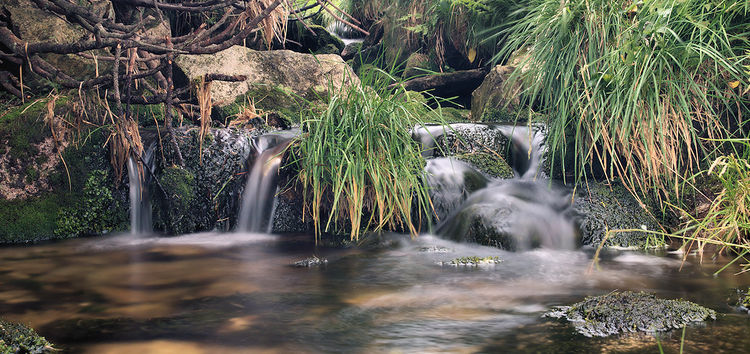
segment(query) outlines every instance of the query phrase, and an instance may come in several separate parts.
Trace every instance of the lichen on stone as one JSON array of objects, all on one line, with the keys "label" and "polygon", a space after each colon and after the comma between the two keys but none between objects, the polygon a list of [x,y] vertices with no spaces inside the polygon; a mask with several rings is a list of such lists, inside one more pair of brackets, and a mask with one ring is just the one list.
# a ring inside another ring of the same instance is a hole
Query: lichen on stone
[{"label": "lichen on stone", "polygon": [[474,152],[472,153],[468,153],[455,155],[456,158],[466,162],[492,177],[497,178],[512,178],[514,175],[513,169],[508,164],[500,155],[483,152]]},{"label": "lichen on stone", "polygon": [[717,318],[715,311],[685,300],[678,300],[658,299],[655,295],[642,292],[638,293],[629,291],[621,292],[615,291],[605,295],[589,297],[578,303],[568,306],[558,306],[543,316],[548,317],[565,319],[573,324],[577,332],[588,337],[601,337],[623,333],[636,332],[646,332],[650,333],[681,328],[689,324]]},{"label": "lichen on stone", "polygon": [[442,262],[441,265],[462,266],[470,266],[474,267],[488,265],[493,265],[498,264],[504,262],[497,256],[480,257],[476,256],[470,256],[466,257],[462,257],[456,258],[446,262]]},{"label": "lichen on stone", "polygon": [[38,334],[32,329],[26,326],[19,324],[0,320],[0,353],[5,354],[9,354],[26,353],[33,354],[50,353],[56,351],[52,344]]}]

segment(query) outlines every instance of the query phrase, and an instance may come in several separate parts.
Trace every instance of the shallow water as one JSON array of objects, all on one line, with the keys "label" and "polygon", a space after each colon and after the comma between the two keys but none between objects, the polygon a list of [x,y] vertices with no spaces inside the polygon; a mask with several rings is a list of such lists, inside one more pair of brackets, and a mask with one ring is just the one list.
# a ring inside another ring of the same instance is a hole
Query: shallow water
[{"label": "shallow water", "polygon": [[[27,323],[67,351],[96,353],[169,352],[191,353],[254,352],[608,352],[613,351],[658,352],[655,338],[649,335],[586,339],[563,323],[540,317],[551,306],[562,305],[615,290],[648,290],[668,298],[685,298],[724,313],[717,321],[686,329],[686,351],[750,352],[750,318],[727,305],[734,288],[750,284],[748,275],[733,276],[731,269],[714,278],[710,275],[719,267],[711,263],[697,264],[694,257],[680,269],[681,261],[673,256],[656,256],[626,251],[605,255],[598,270],[590,272],[591,250],[563,251],[540,249],[515,254],[493,248],[454,243],[425,234],[413,241],[402,235],[391,235],[376,249],[316,249],[307,236],[294,237],[265,235],[206,233],[169,238],[136,237],[129,235],[77,240],[26,247],[0,248],[0,312],[5,319]],[[504,262],[492,266],[460,267],[439,264],[461,256],[499,256]],[[293,268],[289,264],[315,254],[328,259],[328,264],[315,268]],[[669,350],[678,350],[680,333],[662,334],[660,341]]]}]

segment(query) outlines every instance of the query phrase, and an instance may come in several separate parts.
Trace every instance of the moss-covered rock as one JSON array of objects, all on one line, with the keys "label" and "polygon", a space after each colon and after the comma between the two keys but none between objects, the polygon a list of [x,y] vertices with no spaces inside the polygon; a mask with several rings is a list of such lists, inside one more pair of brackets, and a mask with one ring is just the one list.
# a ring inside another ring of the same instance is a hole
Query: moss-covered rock
[{"label": "moss-covered rock", "polygon": [[499,257],[496,256],[486,257],[470,256],[468,257],[460,257],[446,262],[442,262],[441,265],[462,266],[467,266],[474,267],[499,264],[503,262]]},{"label": "moss-covered rock", "polygon": [[[203,142],[201,150],[196,129],[178,130],[178,141],[185,163],[185,168],[157,165],[157,177],[165,189],[164,193],[157,193],[153,217],[155,228],[171,234],[178,234],[212,230],[230,230],[236,223],[240,197],[244,188],[244,183],[253,155],[252,138],[261,133],[256,130],[252,131],[231,129],[212,129]],[[172,156],[173,152],[168,144],[164,146],[166,156]]]},{"label": "moss-covered rock", "polygon": [[127,207],[122,201],[115,198],[113,191],[112,180],[107,170],[95,170],[90,172],[87,180],[83,188],[83,196],[75,201],[73,206],[65,207],[60,210],[56,223],[55,235],[61,238],[90,235],[96,235],[113,231],[127,229]]},{"label": "moss-covered rock", "polygon": [[405,64],[405,68],[401,78],[407,79],[412,78],[418,76],[422,76],[426,74],[430,71],[436,71],[438,68],[436,63],[434,63],[428,55],[420,53],[412,53],[407,59]]},{"label": "moss-covered rock", "polygon": [[50,342],[38,334],[32,329],[23,325],[0,320],[0,353],[5,354],[32,354],[51,353],[57,351]]},{"label": "moss-covered rock", "polygon": [[287,31],[287,38],[294,42],[287,42],[285,46],[289,49],[305,53],[326,54],[339,54],[344,50],[345,46],[344,42],[340,39],[328,32],[325,27],[313,24],[303,25],[300,21],[290,22]]},{"label": "moss-covered rock", "polygon": [[512,168],[508,164],[500,155],[483,152],[475,152],[473,153],[461,154],[455,155],[455,157],[472,165],[492,177],[505,179],[514,177],[514,173]]},{"label": "moss-covered rock", "polygon": [[348,61],[354,59],[358,54],[362,48],[362,42],[352,42],[345,46],[344,50],[341,53],[342,58],[346,61]]},{"label": "moss-covered rock", "polygon": [[[106,144],[109,133],[107,129],[83,129],[79,132],[62,130],[58,124],[64,119],[71,122],[77,122],[75,105],[81,100],[71,100],[62,94],[58,99],[48,98],[10,109],[0,118],[0,140],[4,149],[0,154],[0,222],[3,226],[0,230],[0,243],[23,243],[123,229],[121,220],[126,219],[127,205],[126,191],[115,186],[118,178],[113,173]],[[105,214],[95,216],[91,213],[93,209],[102,210]],[[56,127],[54,138],[49,123]],[[47,112],[54,112],[51,122]]]},{"label": "moss-covered rock", "polygon": [[489,72],[482,83],[472,94],[471,103],[472,119],[476,121],[483,120],[485,115],[491,116],[494,113],[490,110],[508,110],[513,111],[519,107],[519,100],[520,88],[516,86],[512,87],[506,83],[511,74],[515,68],[514,67],[498,65]]},{"label": "moss-covered rock", "polygon": [[[606,247],[625,247],[630,248],[661,247],[665,245],[664,237],[646,232],[646,230],[655,231],[661,230],[653,218],[633,197],[622,185],[616,184],[608,185],[603,182],[591,181],[578,187],[573,205],[576,216],[577,223],[582,234],[582,244],[597,247],[602,241],[609,230],[613,230],[609,235],[604,245]],[[616,230],[645,230],[623,232]]]},{"label": "moss-covered rock", "polygon": [[656,298],[653,294],[616,291],[605,295],[588,297],[583,301],[569,306],[560,306],[549,312],[545,316],[555,318],[562,318],[572,322],[578,332],[588,337],[600,336],[601,337],[623,333],[634,332],[646,332],[650,333],[675,329],[694,323],[716,318],[715,311],[685,300],[668,300]]}]

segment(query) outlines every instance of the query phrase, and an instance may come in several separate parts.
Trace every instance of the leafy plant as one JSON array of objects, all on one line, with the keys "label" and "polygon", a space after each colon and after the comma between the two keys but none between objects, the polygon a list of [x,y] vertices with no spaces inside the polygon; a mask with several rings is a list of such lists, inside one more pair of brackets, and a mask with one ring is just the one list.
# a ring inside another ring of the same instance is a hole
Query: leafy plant
[{"label": "leafy plant", "polygon": [[306,214],[312,216],[316,234],[349,229],[350,238],[355,241],[363,231],[378,231],[385,227],[407,229],[413,235],[417,234],[421,216],[430,211],[431,205],[427,190],[421,179],[424,163],[420,146],[411,136],[412,129],[423,124],[426,116],[432,115],[432,121],[441,119],[422,102],[410,99],[405,89],[398,84],[388,87],[396,78],[381,69],[371,68],[360,73],[361,84],[346,86],[337,92],[332,92],[328,106],[321,114],[309,113],[303,118],[302,127],[304,133],[291,147],[292,163],[299,172],[298,177],[304,191]]},{"label": "leafy plant", "polygon": [[573,154],[576,179],[589,175],[590,167],[599,168],[607,178],[621,177],[631,192],[645,194],[653,191],[660,199],[668,195],[679,198],[683,173],[699,168],[702,157],[714,153],[717,144],[700,138],[722,138],[740,134],[744,122],[741,118],[748,110],[747,88],[750,84],[747,72],[747,51],[750,46],[749,1],[714,0],[710,1],[686,0],[619,1],[601,0],[535,0],[529,7],[528,14],[501,34],[508,34],[508,45],[495,57],[496,61],[506,60],[518,48],[530,48],[528,58],[524,63],[525,70],[516,70],[509,81],[522,81],[527,102],[549,116],[550,142],[553,154]]}]

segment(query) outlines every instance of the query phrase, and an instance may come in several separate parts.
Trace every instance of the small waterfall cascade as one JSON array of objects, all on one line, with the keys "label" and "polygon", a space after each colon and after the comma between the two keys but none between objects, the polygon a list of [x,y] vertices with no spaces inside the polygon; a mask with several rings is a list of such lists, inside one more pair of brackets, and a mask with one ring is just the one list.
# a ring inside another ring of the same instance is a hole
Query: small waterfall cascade
[{"label": "small waterfall cascade", "polygon": [[143,153],[142,158],[146,165],[140,164],[135,157],[130,156],[127,163],[129,184],[130,212],[131,234],[148,234],[153,232],[151,198],[149,187],[152,177],[150,171],[153,166],[154,158],[155,144],[151,144]]},{"label": "small waterfall cascade", "polygon": [[[546,152],[544,128],[536,126],[493,125],[483,127],[496,134],[501,134],[510,140],[510,163],[516,176],[511,179],[485,179],[482,184],[475,176],[478,172],[469,165],[451,158],[429,158],[425,169],[427,182],[431,190],[431,197],[440,221],[436,232],[443,237],[459,241],[477,241],[487,234],[497,235],[503,247],[516,250],[524,250],[536,247],[559,249],[575,249],[576,229],[572,219],[570,192],[565,188],[554,185],[547,179],[542,168]],[[444,134],[442,129],[431,127],[414,130],[413,136],[422,143],[423,148],[431,157],[436,145],[434,139],[438,136]]]},{"label": "small waterfall cascade", "polygon": [[364,38],[363,34],[360,32],[340,21],[337,20],[328,25],[326,29],[327,31],[343,41],[346,46],[351,43],[362,42]]},{"label": "small waterfall cascade", "polygon": [[254,144],[257,156],[250,171],[242,197],[238,222],[237,231],[245,233],[271,233],[275,196],[277,192],[278,174],[284,151],[291,142],[296,132],[283,134],[266,134],[255,139]]}]

